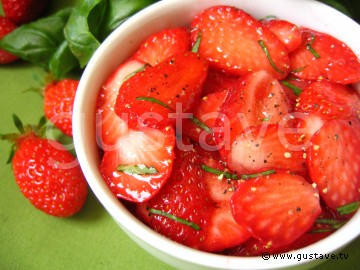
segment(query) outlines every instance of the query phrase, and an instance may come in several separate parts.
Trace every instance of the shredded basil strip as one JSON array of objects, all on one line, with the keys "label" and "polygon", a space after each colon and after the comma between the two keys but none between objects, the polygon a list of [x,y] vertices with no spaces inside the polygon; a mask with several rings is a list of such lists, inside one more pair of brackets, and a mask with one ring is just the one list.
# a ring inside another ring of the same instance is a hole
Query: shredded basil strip
[{"label": "shredded basil strip", "polygon": [[145,64],[139,68],[132,72],[126,76],[125,77],[123,80],[124,83],[126,81],[138,73],[145,70],[147,66],[148,68],[149,64],[145,63],[147,64]]},{"label": "shredded basil strip", "polygon": [[319,224],[323,224],[330,225],[332,229],[337,229],[343,226],[346,222],[346,221],[334,219],[317,219],[316,218],[315,223]]},{"label": "shredded basil strip", "polygon": [[277,172],[274,170],[266,170],[268,171],[258,172],[260,173],[248,174],[243,174],[241,175],[241,179],[250,179],[269,175],[274,174]]},{"label": "shredded basil strip", "polygon": [[320,56],[312,46],[312,45],[315,40],[315,36],[313,34],[312,36],[312,40],[310,41],[311,42],[306,44],[306,48],[313,54],[316,59],[319,59],[320,57]]},{"label": "shredded basil strip", "polygon": [[198,34],[198,35],[196,40],[191,50],[191,52],[196,53],[198,52],[201,41],[202,35],[201,31],[199,29]]},{"label": "shredded basil strip", "polygon": [[116,168],[117,171],[122,172],[129,174],[144,175],[153,174],[157,174],[158,172],[156,168],[152,166],[148,167],[146,165],[142,164],[136,164],[134,165],[118,165]]},{"label": "shredded basil strip", "polygon": [[215,175],[219,175],[219,176],[223,175],[226,179],[230,179],[237,180],[239,179],[237,175],[235,174],[222,171],[208,166],[204,164],[200,166],[204,171],[215,174]]},{"label": "shredded basil strip", "polygon": [[271,65],[274,69],[277,72],[281,74],[285,73],[277,67],[272,59],[267,47],[263,40],[258,40],[258,42],[262,49],[269,61]]},{"label": "shredded basil strip", "polygon": [[358,210],[358,209],[360,205],[360,201],[356,201],[358,202],[354,202],[337,208],[337,212],[341,215],[345,215],[350,214]]},{"label": "shredded basil strip", "polygon": [[328,229],[320,229],[309,231],[308,233],[312,234],[317,233],[324,233],[334,231],[334,229],[330,229],[332,228]]},{"label": "shredded basil strip", "polygon": [[201,229],[198,225],[194,223],[181,218],[175,216],[169,213],[161,211],[161,210],[154,209],[152,208],[148,208],[149,212],[153,214],[164,216],[178,222],[188,226],[192,228],[197,231]]},{"label": "shredded basil strip", "polygon": [[297,73],[302,71],[308,66],[304,66],[302,67],[301,67],[291,71],[291,73]]},{"label": "shredded basil strip", "polygon": [[285,81],[281,81],[282,84],[292,90],[296,96],[300,95],[300,94],[302,91],[302,89],[289,82],[284,80]]},{"label": "shredded basil strip", "polygon": [[190,119],[194,124],[204,130],[209,133],[213,133],[212,132],[211,128],[210,128],[204,123],[197,118],[193,116]]},{"label": "shredded basil strip", "polygon": [[171,110],[173,110],[170,106],[159,100],[155,98],[151,97],[147,97],[139,96],[140,97],[136,97],[136,100],[148,101],[154,103],[158,104],[162,106]]}]

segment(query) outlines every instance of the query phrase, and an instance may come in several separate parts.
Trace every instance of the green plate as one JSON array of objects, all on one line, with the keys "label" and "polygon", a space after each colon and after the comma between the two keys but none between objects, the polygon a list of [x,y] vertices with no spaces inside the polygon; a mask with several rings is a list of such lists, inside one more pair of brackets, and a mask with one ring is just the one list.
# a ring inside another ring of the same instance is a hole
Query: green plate
[{"label": "green plate", "polygon": [[[53,270],[74,269],[80,270],[115,269],[152,269],[173,269],[147,253],[138,246],[121,230],[104,209],[94,195],[90,192],[85,206],[81,212],[70,218],[63,219],[49,216],[35,209],[21,194],[15,182],[10,165],[6,163],[11,146],[6,142],[0,140],[0,270],[34,270],[49,269]],[[42,114],[42,97],[36,93],[24,91],[39,84],[39,79],[46,75],[41,68],[20,61],[13,64],[0,67],[0,133],[16,132],[11,115],[15,113],[26,123],[37,123]],[[345,269],[352,270],[359,269],[360,257],[360,237],[341,252],[347,255],[347,259],[336,259],[327,261],[314,269],[325,270]],[[51,9],[55,10],[66,5],[73,5],[76,1],[53,1]]]}]

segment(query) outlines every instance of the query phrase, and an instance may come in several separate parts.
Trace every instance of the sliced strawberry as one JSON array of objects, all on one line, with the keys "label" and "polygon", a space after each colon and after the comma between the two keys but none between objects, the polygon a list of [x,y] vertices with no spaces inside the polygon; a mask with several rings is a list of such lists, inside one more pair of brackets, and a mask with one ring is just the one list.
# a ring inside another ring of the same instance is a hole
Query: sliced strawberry
[{"label": "sliced strawberry", "polygon": [[237,256],[259,256],[266,252],[271,254],[282,253],[288,252],[300,249],[315,243],[323,239],[328,236],[334,232],[343,225],[344,225],[349,218],[339,217],[331,211],[324,206],[320,215],[316,219],[314,223],[310,229],[289,245],[282,246],[278,247],[270,246],[267,243],[255,238],[251,238],[240,246],[226,250],[225,253],[226,255]]},{"label": "sliced strawberry", "polygon": [[[152,228],[156,231],[178,242],[197,249],[209,251],[220,251],[224,249],[241,243],[248,239],[249,233],[240,225],[235,222],[232,216],[228,196],[219,199],[217,195],[209,191],[209,188],[213,190],[218,190],[208,186],[213,184],[218,185],[224,184],[227,185],[225,181],[220,183],[217,176],[203,170],[201,165],[208,159],[204,159],[203,154],[209,157],[213,155],[212,153],[204,153],[201,148],[196,147],[190,151],[177,151],[173,171],[170,178],[158,195],[148,202],[137,205],[137,211],[141,219]],[[191,226],[169,218],[162,215],[149,214],[149,209],[156,209],[200,226],[198,230]],[[221,192],[220,197],[224,193],[221,187]]]},{"label": "sliced strawberry", "polygon": [[190,34],[187,28],[183,27],[177,27],[163,30],[152,35],[145,40],[140,46],[133,56],[135,60],[136,59],[149,64],[153,66],[178,53],[189,51],[191,48]]},{"label": "sliced strawberry", "polygon": [[277,170],[286,170],[304,175],[306,172],[306,156],[304,151],[306,147],[305,143],[301,139],[301,134],[297,133],[296,129],[287,128],[274,124],[253,127],[235,138],[227,158],[229,168],[240,173],[256,173],[272,169]]},{"label": "sliced strawberry", "polygon": [[290,52],[291,52],[298,48],[302,42],[302,36],[298,26],[288,21],[279,19],[264,19],[266,20],[261,20],[261,23],[268,28],[277,36],[284,45],[289,53]]},{"label": "sliced strawberry", "polygon": [[320,114],[323,119],[346,118],[356,114],[360,107],[360,102],[359,97],[352,87],[325,81],[315,81],[305,88],[298,97],[296,107],[296,111],[301,112],[307,112]]},{"label": "sliced strawberry", "polygon": [[156,194],[166,182],[172,170],[174,155],[175,135],[173,127],[168,127],[162,131],[154,129],[148,129],[145,131],[138,131],[130,130],[117,139],[115,149],[105,152],[100,165],[100,171],[104,179],[112,191],[117,197],[136,202],[140,202],[148,200]]},{"label": "sliced strawberry", "polygon": [[139,128],[139,126],[145,126],[157,128],[163,128],[169,125],[175,125],[175,117],[172,116],[179,105],[182,112],[190,112],[200,97],[202,89],[208,70],[207,62],[196,54],[191,52],[181,53],[169,58],[153,67],[147,67],[144,71],[139,72],[129,79],[121,86],[115,107],[115,111],[120,117],[128,119],[128,125],[132,128]]},{"label": "sliced strawberry", "polygon": [[360,200],[360,154],[359,150],[360,144],[360,125],[358,121],[336,119],[327,121],[321,128],[312,138],[307,153],[307,164],[312,182],[317,183],[321,198],[325,201],[326,205],[332,209]]},{"label": "sliced strawberry", "polygon": [[134,60],[129,60],[118,67],[109,77],[99,91],[96,106],[96,123],[98,144],[103,150],[107,150],[114,145],[118,137],[127,132],[127,126],[126,122],[115,114],[114,108],[119,89],[125,79],[131,74],[143,66],[145,63]]},{"label": "sliced strawberry", "polygon": [[281,81],[281,84],[290,102],[291,107],[294,108],[297,102],[297,98],[306,87],[314,81],[300,79],[300,78],[293,77],[289,77]]},{"label": "sliced strawberry", "polygon": [[290,63],[286,48],[282,43],[270,30],[249,14],[240,9],[234,7],[224,6],[216,6],[205,10],[197,15],[193,20],[190,27],[193,31],[191,32],[193,44],[201,32],[201,41],[199,49],[200,55],[207,59],[212,67],[216,69],[225,71],[230,74],[239,75],[244,75],[253,71],[266,70],[278,79],[282,79],[286,77],[289,71]]},{"label": "sliced strawberry", "polygon": [[302,177],[285,173],[278,173],[241,182],[231,200],[231,204],[234,217],[237,222],[245,227],[252,233],[253,237],[260,240],[265,243],[270,247],[279,247],[288,245],[293,242],[307,232],[321,212],[318,191]]},{"label": "sliced strawberry", "polygon": [[235,87],[238,83],[238,76],[232,76],[226,73],[217,71],[218,70],[209,69],[208,75],[205,81],[202,96],[206,96],[215,92],[221,92],[225,90],[229,90]]},{"label": "sliced strawberry", "polygon": [[344,84],[354,83],[360,80],[360,60],[355,54],[347,45],[330,35],[305,28],[301,28],[302,36],[302,43],[299,48],[290,54],[291,65],[291,69],[295,75],[303,79],[314,80],[330,80],[328,81]]},{"label": "sliced strawberry", "polygon": [[247,128],[264,124],[278,124],[291,110],[290,104],[288,98],[279,82],[271,75],[265,71],[260,71],[249,74],[238,81],[238,86],[229,93],[220,111],[222,118],[217,121],[216,126],[217,131],[215,135],[218,143],[224,145],[225,150],[229,150],[234,139]]},{"label": "sliced strawberry", "polygon": [[217,120],[220,116],[220,110],[228,94],[227,89],[222,91],[214,92],[203,97],[195,110],[194,110],[192,119],[184,119],[182,130],[182,134],[189,137],[194,141],[200,143],[202,147],[207,148],[207,150],[211,150],[215,144],[214,138],[212,133],[211,128],[214,127]]}]

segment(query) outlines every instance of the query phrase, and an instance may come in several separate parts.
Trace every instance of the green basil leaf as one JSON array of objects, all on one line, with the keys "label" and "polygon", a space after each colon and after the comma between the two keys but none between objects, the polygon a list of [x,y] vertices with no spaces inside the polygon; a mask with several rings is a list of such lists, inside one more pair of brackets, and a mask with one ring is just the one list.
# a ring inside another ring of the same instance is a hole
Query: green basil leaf
[{"label": "green basil leaf", "polygon": [[[65,37],[69,45],[70,50],[78,60],[81,67],[85,67],[88,62],[93,54],[100,45],[99,41],[95,35],[96,35],[100,28],[101,22],[99,22],[103,16],[101,15],[105,13],[107,3],[106,1],[98,0],[84,0],[82,3],[75,7],[72,13],[64,30]],[[98,27],[95,27],[95,23],[97,23]],[[90,20],[92,23],[88,23]]]},{"label": "green basil leaf", "polygon": [[38,20],[31,23],[22,25],[6,36],[0,41],[0,49],[3,49],[25,60],[32,62],[33,64],[41,66],[48,70],[48,64],[51,59],[64,39],[63,31],[71,12],[71,8],[67,8],[47,17]]},{"label": "green basil leaf", "polygon": [[79,65],[79,64],[76,58],[72,53],[69,48],[67,41],[64,40],[63,42],[58,48],[50,60],[49,65],[49,70],[55,79],[60,79],[66,76],[66,74],[72,70]]},{"label": "green basil leaf", "polygon": [[144,8],[158,1],[155,0],[131,0],[133,1],[125,0],[109,0],[107,12],[105,17],[106,19],[103,26],[102,30],[103,32],[102,37],[103,39],[108,35],[114,30],[129,17]]},{"label": "green basil leaf", "polygon": [[146,165],[142,164],[128,165],[123,165],[121,164],[116,167],[116,169],[117,171],[129,174],[144,175],[153,174],[157,174],[158,172],[156,168],[152,166],[148,167]]}]

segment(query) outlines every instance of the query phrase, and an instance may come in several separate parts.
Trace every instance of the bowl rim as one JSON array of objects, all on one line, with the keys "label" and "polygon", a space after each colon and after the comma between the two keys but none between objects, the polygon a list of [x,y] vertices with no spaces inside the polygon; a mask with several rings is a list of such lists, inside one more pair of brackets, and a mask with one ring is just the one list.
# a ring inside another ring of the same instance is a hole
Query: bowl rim
[{"label": "bowl rim", "polygon": [[[301,265],[313,260],[305,259],[300,261],[294,260],[263,260],[261,256],[251,257],[237,257],[215,254],[197,250],[184,246],[166,238],[155,232],[132,215],[126,208],[114,195],[110,195],[109,191],[100,181],[104,182],[94,167],[94,160],[89,160],[88,153],[88,148],[94,138],[84,131],[94,125],[90,123],[84,123],[84,112],[94,111],[94,107],[87,110],[88,102],[95,99],[87,97],[89,86],[91,89],[92,75],[103,62],[103,54],[112,50],[119,39],[123,38],[132,29],[133,25],[150,21],[153,16],[163,16],[158,10],[166,10],[174,8],[174,6],[194,4],[194,0],[162,0],[142,10],[127,20],[109,35],[94,54],[84,71],[81,78],[74,104],[73,123],[73,138],[78,160],[90,187],[98,199],[115,221],[128,233],[132,234],[141,239],[155,249],[181,260],[211,268],[237,269],[241,268],[252,269],[275,269]],[[333,254],[348,244],[360,234],[358,223],[360,216],[359,212],[340,229],[324,239],[304,248],[287,253],[296,255],[298,254]],[[319,10],[336,16],[343,21],[350,24],[360,33],[360,26],[351,19],[334,9],[319,2],[311,0],[301,0],[302,4],[309,7],[314,12]],[[300,1],[296,0],[273,0],[272,5],[284,4],[298,6]],[[243,0],[232,4],[238,6],[247,5],[249,1]],[[356,54],[360,56],[360,47],[352,44],[351,48],[356,49]],[[263,3],[267,0],[252,0],[253,3]],[[204,5],[204,0],[198,0],[198,5]],[[233,3],[229,0],[222,1],[223,4]],[[208,4],[221,1],[211,0]],[[357,233],[349,235],[349,231]],[[329,27],[323,24],[323,28]],[[333,248],[336,244],[337,248]]]}]

